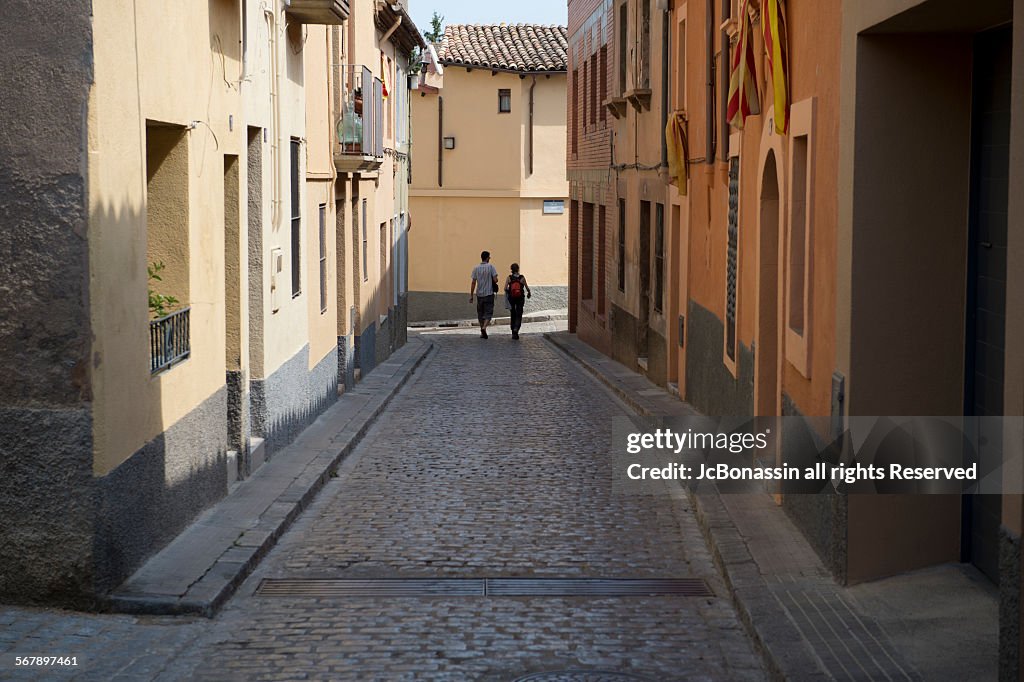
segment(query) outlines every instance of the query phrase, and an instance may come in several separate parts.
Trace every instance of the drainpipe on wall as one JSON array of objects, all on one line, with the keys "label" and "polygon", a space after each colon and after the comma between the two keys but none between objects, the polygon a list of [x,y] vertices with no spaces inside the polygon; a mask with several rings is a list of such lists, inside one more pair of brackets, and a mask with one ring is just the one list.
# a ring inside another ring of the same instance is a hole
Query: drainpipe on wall
[{"label": "drainpipe on wall", "polygon": [[661,141],[661,163],[662,167],[668,168],[668,158],[667,141],[664,132],[667,128],[669,113],[669,83],[670,45],[670,12],[667,8],[663,10],[662,19],[662,80],[661,103],[661,129],[662,133],[659,137]]},{"label": "drainpipe on wall", "polygon": [[706,106],[705,116],[706,132],[705,163],[713,166],[715,158],[715,149],[716,145],[713,125],[715,104],[714,103],[715,72],[714,67],[714,0],[706,0]]},{"label": "drainpipe on wall", "polygon": [[438,187],[443,187],[443,154],[444,150],[443,145],[443,96],[438,95]]},{"label": "drainpipe on wall", "polygon": [[528,177],[533,175],[534,170],[534,89],[536,86],[536,75],[533,75],[529,93],[529,136],[528,159]]}]

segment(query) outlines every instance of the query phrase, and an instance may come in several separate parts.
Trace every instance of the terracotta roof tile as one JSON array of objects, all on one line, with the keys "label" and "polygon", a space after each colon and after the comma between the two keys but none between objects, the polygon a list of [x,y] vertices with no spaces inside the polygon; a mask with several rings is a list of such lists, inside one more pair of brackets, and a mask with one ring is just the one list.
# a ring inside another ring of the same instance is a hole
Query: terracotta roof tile
[{"label": "terracotta roof tile", "polygon": [[554,71],[567,71],[567,29],[563,26],[528,24],[503,24],[494,25],[473,25],[463,24],[446,26],[438,54],[442,64],[521,72]]}]

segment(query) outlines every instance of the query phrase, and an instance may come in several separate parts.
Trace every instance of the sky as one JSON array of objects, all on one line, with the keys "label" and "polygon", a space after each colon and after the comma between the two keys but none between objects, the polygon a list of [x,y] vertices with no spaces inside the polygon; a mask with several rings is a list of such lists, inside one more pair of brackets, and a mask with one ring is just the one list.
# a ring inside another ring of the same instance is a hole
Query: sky
[{"label": "sky", "polygon": [[515,0],[511,2],[496,0],[409,0],[410,13],[421,32],[430,31],[430,20],[434,11],[444,17],[444,24],[528,23],[567,25],[567,0]]}]

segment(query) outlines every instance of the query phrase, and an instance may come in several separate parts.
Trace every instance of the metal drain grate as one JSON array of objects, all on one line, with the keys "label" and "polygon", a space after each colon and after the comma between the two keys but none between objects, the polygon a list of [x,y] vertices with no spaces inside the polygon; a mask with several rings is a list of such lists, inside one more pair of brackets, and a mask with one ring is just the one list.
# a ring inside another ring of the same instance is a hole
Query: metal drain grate
[{"label": "metal drain grate", "polygon": [[484,579],[341,579],[263,579],[256,592],[257,596],[290,597],[336,597],[379,596],[383,597],[420,596],[483,596],[485,592]]},{"label": "metal drain grate", "polygon": [[576,579],[551,578],[411,578],[401,579],[263,579],[257,589],[255,595],[269,597],[410,597],[443,596],[542,597],[618,597],[672,595],[690,597],[714,597],[713,593],[704,580],[693,578],[655,579]]},{"label": "metal drain grate", "polygon": [[653,682],[650,678],[628,673],[600,670],[566,670],[562,671],[552,671],[536,673],[522,677],[517,678],[512,682]]},{"label": "metal drain grate", "polygon": [[555,579],[497,578],[487,580],[487,594],[494,596],[638,596],[673,595],[696,597],[713,595],[704,580],[690,578],[668,579]]}]

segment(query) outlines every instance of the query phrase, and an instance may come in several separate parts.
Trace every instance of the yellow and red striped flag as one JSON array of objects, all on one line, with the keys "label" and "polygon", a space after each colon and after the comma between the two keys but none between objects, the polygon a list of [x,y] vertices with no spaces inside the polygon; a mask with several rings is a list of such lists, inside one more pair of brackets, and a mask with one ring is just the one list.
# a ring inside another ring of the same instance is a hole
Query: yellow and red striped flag
[{"label": "yellow and red striped flag", "polygon": [[789,84],[788,41],[783,0],[763,0],[761,16],[768,67],[768,79],[775,106],[774,123],[775,130],[780,134],[788,133],[790,104],[789,93]]},{"label": "yellow and red striped flag", "polygon": [[728,122],[737,129],[743,130],[745,118],[750,115],[760,114],[760,104],[755,76],[756,72],[754,51],[751,39],[752,27],[747,7],[750,0],[746,0],[743,4],[739,36],[732,59],[727,118]]}]

